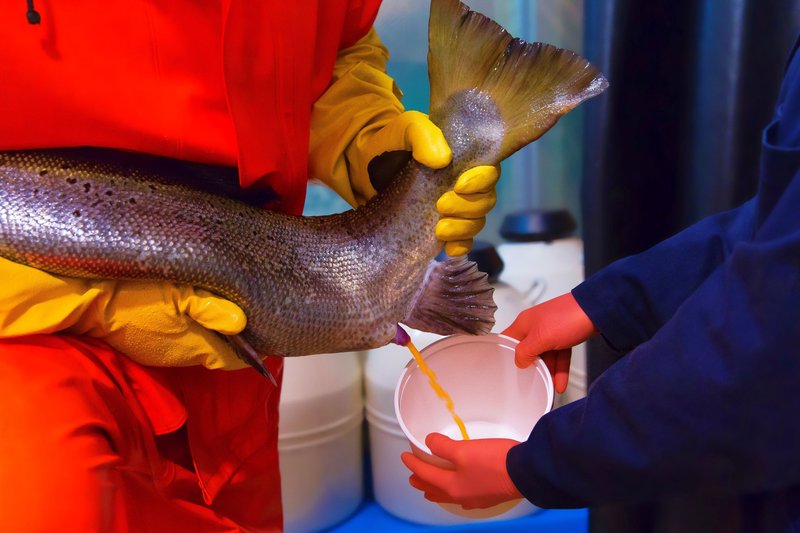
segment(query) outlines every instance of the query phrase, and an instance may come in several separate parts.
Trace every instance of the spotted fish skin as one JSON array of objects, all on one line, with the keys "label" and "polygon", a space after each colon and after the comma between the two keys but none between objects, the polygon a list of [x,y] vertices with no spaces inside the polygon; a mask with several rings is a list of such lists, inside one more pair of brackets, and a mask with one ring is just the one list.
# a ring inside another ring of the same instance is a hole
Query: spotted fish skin
[{"label": "spotted fish skin", "polygon": [[437,217],[433,209],[420,209],[437,192],[411,191],[414,181],[434,183],[423,166],[411,165],[378,200],[360,209],[326,217],[291,217],[173,183],[179,179],[140,171],[145,165],[131,164],[137,157],[100,150],[45,150],[1,153],[0,162],[0,256],[61,275],[88,278],[169,280],[205,288],[240,305],[248,316],[247,340],[260,352],[292,356],[382,346],[394,337],[396,325],[407,316],[409,304],[420,288],[430,260],[438,251],[438,243],[432,236]]}]

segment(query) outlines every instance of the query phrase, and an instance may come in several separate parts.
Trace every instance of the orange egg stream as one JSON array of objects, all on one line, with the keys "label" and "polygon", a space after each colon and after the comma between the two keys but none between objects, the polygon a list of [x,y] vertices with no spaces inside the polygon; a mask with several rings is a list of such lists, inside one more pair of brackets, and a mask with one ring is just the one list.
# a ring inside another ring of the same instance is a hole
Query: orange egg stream
[{"label": "orange egg stream", "polygon": [[431,386],[439,397],[444,400],[447,408],[458,427],[461,433],[463,440],[470,440],[464,423],[460,417],[456,414],[453,402],[449,394],[440,386],[435,377],[434,372],[430,369],[413,343],[410,340],[407,345],[418,365],[420,369],[428,378]]}]

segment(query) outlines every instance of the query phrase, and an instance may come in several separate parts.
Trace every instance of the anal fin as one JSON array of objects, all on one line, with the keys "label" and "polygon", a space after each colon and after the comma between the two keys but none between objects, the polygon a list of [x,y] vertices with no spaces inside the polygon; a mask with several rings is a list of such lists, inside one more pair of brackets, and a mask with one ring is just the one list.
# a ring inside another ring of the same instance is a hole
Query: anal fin
[{"label": "anal fin", "polygon": [[270,381],[276,387],[278,386],[276,380],[272,374],[268,369],[255,349],[242,335],[233,335],[227,337],[238,357],[251,366]]},{"label": "anal fin", "polygon": [[432,261],[422,286],[416,297],[409,315],[403,322],[413,328],[443,335],[463,333],[476,335],[488,333],[494,325],[494,315],[496,308],[493,298],[493,289],[489,283],[487,275],[479,271],[475,263],[463,257],[457,257],[440,262]]}]

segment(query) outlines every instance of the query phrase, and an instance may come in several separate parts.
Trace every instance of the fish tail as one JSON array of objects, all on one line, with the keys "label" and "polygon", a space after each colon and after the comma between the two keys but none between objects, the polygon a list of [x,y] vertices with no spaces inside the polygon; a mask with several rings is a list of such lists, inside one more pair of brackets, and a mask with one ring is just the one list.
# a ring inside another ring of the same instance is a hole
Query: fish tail
[{"label": "fish tail", "polygon": [[431,262],[423,284],[412,304],[410,313],[403,322],[413,328],[443,335],[458,334],[484,334],[489,332],[495,323],[494,316],[496,309],[493,299],[493,289],[488,282],[486,274],[479,271],[475,263],[463,257],[458,257],[439,262],[435,261]]},{"label": "fish tail", "polygon": [[[467,125],[452,133],[459,134],[481,126],[494,130],[495,139],[482,139],[479,151],[484,160],[472,163],[495,164],[541,136],[563,115],[585,100],[602,92],[609,84],[598,70],[585,59],[574,52],[543,43],[529,43],[512,37],[498,24],[479,13],[470,10],[458,0],[432,0],[429,28],[429,43],[430,117],[442,128],[452,145],[454,141],[445,129]],[[486,117],[491,114],[490,107],[500,115],[494,124]],[[495,145],[493,150],[485,150],[493,141]],[[471,118],[468,113],[480,113]]]}]

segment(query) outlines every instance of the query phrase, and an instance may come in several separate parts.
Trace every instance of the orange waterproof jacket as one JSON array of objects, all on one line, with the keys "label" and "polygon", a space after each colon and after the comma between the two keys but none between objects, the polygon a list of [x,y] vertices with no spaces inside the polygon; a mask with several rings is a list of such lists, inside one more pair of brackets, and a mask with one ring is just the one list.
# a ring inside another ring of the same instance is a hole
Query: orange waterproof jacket
[{"label": "orange waterproof jacket", "polygon": [[[280,210],[298,215],[302,209],[307,179],[309,120],[312,104],[328,86],[337,51],[364,37],[374,21],[380,0],[224,0],[199,2],[192,0],[105,2],[99,0],[35,1],[42,23],[34,26],[26,21],[26,1],[0,1],[0,66],[0,150],[92,145],[152,153],[195,161],[238,166],[242,186],[269,185],[281,196]],[[280,527],[279,482],[276,447],[277,439],[278,390],[254,371],[219,372],[200,368],[151,369],[125,361],[124,376],[156,435],[170,434],[185,423],[192,460],[205,504],[225,503],[258,529]],[[235,497],[236,487],[255,484],[275,494],[272,502]],[[270,357],[267,363],[276,378],[281,376],[282,360]]]},{"label": "orange waterproof jacket", "polygon": [[311,106],[329,83],[337,51],[365,36],[376,14],[380,0],[223,0],[198,2],[191,0],[107,2],[96,0],[52,1],[38,0],[35,5],[42,22],[33,26],[26,21],[26,1],[11,0],[0,3],[0,26],[2,30],[0,90],[0,150],[85,145],[126,149],[201,162],[238,166],[242,186],[269,185],[280,195],[282,211],[298,214],[302,209],[307,180],[307,156]]}]

